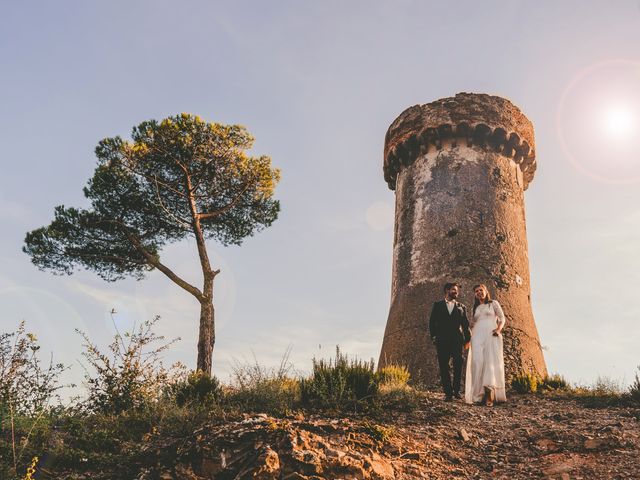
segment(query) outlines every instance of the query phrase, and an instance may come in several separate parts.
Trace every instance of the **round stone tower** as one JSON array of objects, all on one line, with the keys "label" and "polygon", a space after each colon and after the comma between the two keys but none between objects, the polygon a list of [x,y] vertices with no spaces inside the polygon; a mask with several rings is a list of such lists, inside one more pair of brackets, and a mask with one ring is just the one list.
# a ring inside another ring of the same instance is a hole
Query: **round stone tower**
[{"label": "round stone tower", "polygon": [[462,284],[461,301],[467,305],[470,318],[472,314],[474,284],[484,283],[503,307],[507,320],[503,334],[507,381],[515,374],[523,372],[547,373],[532,310],[524,205],[524,192],[533,178],[536,169],[533,126],[517,107],[504,98],[482,94],[459,93],[454,97],[408,108],[391,125],[386,133],[384,153],[384,178],[396,195],[391,305],[383,341],[379,364],[405,364],[415,380],[435,387],[439,380],[436,352],[428,337],[428,319],[433,302],[444,298],[443,285],[451,280]]}]

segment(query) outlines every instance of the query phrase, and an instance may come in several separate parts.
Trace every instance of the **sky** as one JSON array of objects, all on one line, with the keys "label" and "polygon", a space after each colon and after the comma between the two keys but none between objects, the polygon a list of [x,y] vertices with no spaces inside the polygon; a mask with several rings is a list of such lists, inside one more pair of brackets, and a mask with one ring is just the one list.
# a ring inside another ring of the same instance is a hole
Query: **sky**
[{"label": "sky", "polygon": [[[312,357],[331,357],[337,344],[348,355],[378,359],[390,301],[394,195],[384,182],[382,170],[384,135],[389,125],[405,108],[464,91],[495,94],[511,99],[535,125],[538,171],[525,195],[533,310],[549,370],[581,384],[592,383],[601,375],[629,385],[640,362],[640,145],[640,1],[416,1],[189,1],[0,1],[0,225],[0,332],[13,331],[22,319],[38,337],[44,354],[72,366],[66,377],[77,382],[82,378],[80,328],[102,347],[119,330],[160,314],[158,333],[182,339],[166,354],[166,363],[177,361],[195,367],[199,304],[157,271],[140,282],[130,279],[108,284],[86,270],[65,278],[37,270],[21,250],[26,232],[51,222],[54,205],[87,207],[82,190],[97,165],[93,151],[100,138],[130,135],[133,125],[187,111],[213,122],[244,125],[256,139],[252,154],[270,156],[283,175],[275,193],[282,206],[277,222],[237,247],[209,246],[213,265],[220,269],[215,292],[217,335],[213,361],[215,374],[227,381],[236,362],[277,366],[289,348],[294,370],[308,371]],[[186,241],[164,248],[163,261],[194,284],[201,282],[194,241]]]}]

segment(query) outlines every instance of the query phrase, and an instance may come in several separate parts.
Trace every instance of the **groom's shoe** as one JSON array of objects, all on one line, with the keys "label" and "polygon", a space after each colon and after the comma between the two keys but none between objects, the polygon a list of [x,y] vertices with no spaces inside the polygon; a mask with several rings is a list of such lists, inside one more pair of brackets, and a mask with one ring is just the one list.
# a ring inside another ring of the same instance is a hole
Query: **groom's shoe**
[{"label": "groom's shoe", "polygon": [[459,392],[455,392],[453,395],[454,398],[458,399],[462,399],[462,397],[460,393]]},{"label": "groom's shoe", "polygon": [[445,397],[444,401],[447,402],[452,402],[453,400],[453,398],[451,394],[446,394]]}]

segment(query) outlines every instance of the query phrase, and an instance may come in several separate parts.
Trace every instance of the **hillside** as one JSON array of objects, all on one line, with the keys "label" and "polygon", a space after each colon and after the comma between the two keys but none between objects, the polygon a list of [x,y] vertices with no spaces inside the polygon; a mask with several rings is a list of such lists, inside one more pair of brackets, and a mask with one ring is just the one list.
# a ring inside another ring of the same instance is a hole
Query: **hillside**
[{"label": "hillside", "polygon": [[[257,413],[230,420],[218,420],[205,424],[186,437],[158,436],[140,446],[144,465],[140,465],[139,479],[289,479],[449,479],[453,478],[494,479],[546,478],[563,479],[640,479],[640,408],[633,406],[588,406],[583,399],[511,394],[508,403],[491,408],[441,402],[439,394],[427,393],[420,397],[415,409],[408,413],[382,412],[374,419],[362,414],[327,416],[298,414],[279,418]],[[66,472],[67,478],[98,478],[98,472]]]}]

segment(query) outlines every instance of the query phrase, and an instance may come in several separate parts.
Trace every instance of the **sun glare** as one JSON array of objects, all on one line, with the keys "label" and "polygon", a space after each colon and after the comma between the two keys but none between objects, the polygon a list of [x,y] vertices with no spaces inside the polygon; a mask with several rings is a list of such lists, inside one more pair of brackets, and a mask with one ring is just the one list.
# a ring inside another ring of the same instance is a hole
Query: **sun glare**
[{"label": "sun glare", "polygon": [[635,119],[633,113],[629,108],[619,105],[609,107],[604,113],[603,118],[604,127],[607,134],[611,137],[622,140],[630,137],[634,130],[635,124]]},{"label": "sun glare", "polygon": [[556,119],[558,137],[566,159],[580,172],[601,182],[615,184],[626,184],[640,181],[640,144],[637,140],[640,135],[640,62],[618,59],[595,64],[577,73],[567,85],[560,98]]}]

